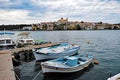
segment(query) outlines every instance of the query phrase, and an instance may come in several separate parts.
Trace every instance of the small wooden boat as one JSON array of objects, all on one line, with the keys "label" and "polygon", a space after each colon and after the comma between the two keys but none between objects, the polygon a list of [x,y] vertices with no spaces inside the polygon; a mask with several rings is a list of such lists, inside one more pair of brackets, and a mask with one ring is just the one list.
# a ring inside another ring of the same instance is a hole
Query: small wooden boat
[{"label": "small wooden boat", "polygon": [[120,73],[116,74],[116,75],[109,78],[106,80],[120,80]]},{"label": "small wooden boat", "polygon": [[66,43],[62,43],[60,44],[55,46],[44,48],[38,49],[34,52],[33,52],[35,57],[37,61],[40,60],[45,60],[52,59],[65,56],[70,56],[76,54],[80,48],[80,46],[78,45],[73,45]]},{"label": "small wooden boat", "polygon": [[28,32],[23,32],[17,35],[20,36],[17,41],[18,46],[21,45],[21,46],[30,44],[34,44],[34,39],[29,36],[30,33]]},{"label": "small wooden boat", "polygon": [[93,56],[91,55],[85,54],[87,55],[83,54],[85,55],[69,56],[71,57],[65,56],[65,57],[52,60],[46,61],[47,62],[42,62],[41,65],[43,73],[43,74],[52,73],[71,73],[79,71],[89,66],[93,61]]},{"label": "small wooden boat", "polygon": [[0,42],[0,47],[15,47],[15,43],[11,37],[8,35],[14,35],[14,33],[10,32],[1,32],[0,35],[1,35]]}]

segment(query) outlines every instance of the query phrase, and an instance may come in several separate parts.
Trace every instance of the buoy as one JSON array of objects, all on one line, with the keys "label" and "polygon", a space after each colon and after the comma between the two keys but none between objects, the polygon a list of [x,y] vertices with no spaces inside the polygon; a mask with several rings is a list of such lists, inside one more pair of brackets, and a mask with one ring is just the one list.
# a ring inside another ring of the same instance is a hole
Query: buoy
[{"label": "buoy", "polygon": [[94,60],[94,64],[98,65],[99,63],[99,61],[98,60]]}]

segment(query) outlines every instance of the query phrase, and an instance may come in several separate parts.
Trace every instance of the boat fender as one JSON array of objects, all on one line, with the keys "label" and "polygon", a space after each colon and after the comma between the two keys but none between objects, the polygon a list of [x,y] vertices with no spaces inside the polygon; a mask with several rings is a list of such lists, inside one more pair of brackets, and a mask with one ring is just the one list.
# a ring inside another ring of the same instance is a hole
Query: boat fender
[{"label": "boat fender", "polygon": [[94,60],[94,64],[98,65],[99,63],[99,61],[98,60]]}]

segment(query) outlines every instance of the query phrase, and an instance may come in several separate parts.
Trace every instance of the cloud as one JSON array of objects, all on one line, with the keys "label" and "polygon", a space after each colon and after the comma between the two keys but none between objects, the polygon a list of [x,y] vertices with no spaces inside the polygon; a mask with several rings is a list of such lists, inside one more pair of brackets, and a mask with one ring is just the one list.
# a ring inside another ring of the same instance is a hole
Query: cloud
[{"label": "cloud", "polygon": [[109,1],[105,0],[107,1],[92,0],[31,0],[34,4],[39,6],[40,7],[44,6],[45,7],[49,10],[53,10],[57,9],[59,11],[63,11],[61,10],[66,11],[73,10],[74,11],[79,10],[77,11],[81,10],[86,12],[91,11],[89,12],[94,11],[101,10],[99,11],[106,10],[112,10],[118,8],[120,8],[120,6],[118,2],[116,1]]},{"label": "cloud", "polygon": [[[120,22],[120,20],[117,18],[120,18],[120,1],[116,0],[31,0],[27,1],[23,0],[0,0],[0,24],[5,24],[10,23],[8,24],[21,23],[37,23],[47,21],[57,21],[59,18],[64,17],[74,21],[74,20],[81,21],[97,22],[100,21],[111,23],[116,23]],[[12,19],[12,20],[9,18],[10,16]]]},{"label": "cloud", "polygon": [[1,15],[0,16],[0,24],[20,24],[24,23],[22,24],[27,23],[34,23],[32,22],[36,21],[35,17],[33,17],[29,16],[29,14],[30,12],[26,10],[0,10]]},{"label": "cloud", "polygon": [[10,2],[10,0],[0,0],[0,3],[3,3]]},{"label": "cloud", "polygon": [[[84,20],[89,21],[87,20],[94,21],[101,21],[112,22],[114,21],[106,20],[104,19],[105,15],[109,16],[107,17],[113,16],[111,15],[112,13],[116,14],[120,13],[120,6],[118,1],[112,0],[102,0],[104,1],[98,0],[31,0],[34,4],[39,6],[40,8],[41,6],[44,7],[42,6],[46,7],[47,11],[46,10],[45,15],[47,15],[51,17],[54,16],[52,17],[56,17],[56,19],[59,17],[66,17],[76,20]],[[118,22],[117,18],[115,21],[115,22],[117,21]],[[116,17],[115,15],[113,18]]]}]

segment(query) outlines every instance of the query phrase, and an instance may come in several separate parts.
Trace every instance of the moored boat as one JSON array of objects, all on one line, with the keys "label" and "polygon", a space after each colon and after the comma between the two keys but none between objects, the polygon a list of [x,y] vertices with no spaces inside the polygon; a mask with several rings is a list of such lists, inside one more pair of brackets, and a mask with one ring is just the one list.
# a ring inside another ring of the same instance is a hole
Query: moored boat
[{"label": "moored boat", "polygon": [[30,34],[29,32],[23,32],[17,35],[20,36],[17,41],[18,47],[19,45],[22,46],[30,44],[34,44],[34,39],[30,37],[29,33]]},{"label": "moored boat", "polygon": [[1,35],[0,42],[0,47],[15,47],[15,43],[11,37],[8,35],[14,35],[14,33],[10,32],[1,32],[0,35]]},{"label": "moored boat", "polygon": [[37,61],[40,60],[45,60],[52,59],[65,56],[70,56],[76,54],[80,48],[80,46],[78,45],[73,45],[66,43],[62,43],[60,44],[55,46],[44,48],[38,49],[34,52],[33,52],[35,57]]},{"label": "moored boat", "polygon": [[93,56],[92,55],[84,54],[84,55],[70,56],[66,56],[62,58],[58,58],[53,60],[45,61],[47,62],[42,62],[41,65],[43,73],[43,74],[52,73],[71,73],[79,71],[89,66],[93,61]]},{"label": "moored boat", "polygon": [[120,80],[120,73],[116,74],[116,75],[109,78],[106,80]]}]

